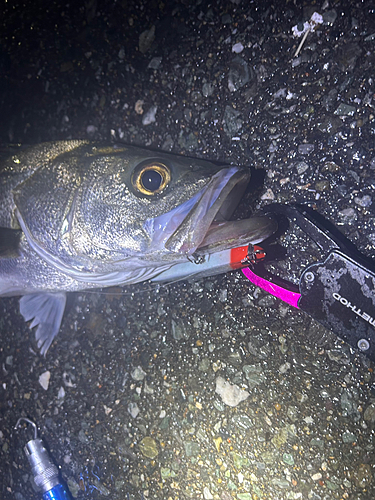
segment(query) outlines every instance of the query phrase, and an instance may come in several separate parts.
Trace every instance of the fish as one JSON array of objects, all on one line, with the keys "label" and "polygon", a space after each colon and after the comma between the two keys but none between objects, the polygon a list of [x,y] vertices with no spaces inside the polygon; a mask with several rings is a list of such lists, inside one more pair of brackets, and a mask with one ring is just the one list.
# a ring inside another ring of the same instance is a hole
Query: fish
[{"label": "fish", "polygon": [[[271,236],[277,230],[277,223],[269,216],[255,216],[245,220],[229,221],[250,180],[250,168],[215,164],[211,162],[128,145],[101,144],[83,140],[70,140],[43,143],[13,151],[0,164],[0,297],[20,296],[20,312],[31,328],[36,328],[35,335],[40,354],[45,355],[59,331],[65,308],[67,293],[97,288],[128,285],[154,279],[161,280],[173,266],[189,263],[187,274],[191,277],[196,271],[192,262],[231,248],[241,243],[256,244]],[[184,271],[179,271],[179,279],[185,279]]]}]

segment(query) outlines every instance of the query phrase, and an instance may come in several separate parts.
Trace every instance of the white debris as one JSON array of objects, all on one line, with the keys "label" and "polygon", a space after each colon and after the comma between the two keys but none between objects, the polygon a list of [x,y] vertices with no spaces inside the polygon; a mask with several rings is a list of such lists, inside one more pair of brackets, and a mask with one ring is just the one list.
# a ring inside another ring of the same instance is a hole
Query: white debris
[{"label": "white debris", "polygon": [[[310,32],[314,32],[318,25],[323,23],[323,16],[316,12],[314,12],[311,17],[309,21],[307,21],[301,25],[296,25],[292,27],[292,32],[294,37],[299,37],[303,35],[307,32],[310,31]],[[303,29],[299,30],[299,28],[300,27]]]},{"label": "white debris", "polygon": [[247,399],[250,394],[245,390],[239,389],[241,388],[236,385],[226,381],[223,377],[219,376],[216,380],[216,387],[215,391],[221,398],[224,403],[229,406],[235,407],[241,402]]},{"label": "white debris", "polygon": [[311,17],[310,21],[311,31],[314,31],[318,24],[322,24],[323,22],[323,16],[316,12],[314,12]]},{"label": "white debris", "polygon": [[305,23],[293,26],[292,28],[292,32],[294,37],[299,37],[306,33],[308,31],[309,27],[309,22],[306,21]]},{"label": "white debris", "polygon": [[46,390],[48,389],[50,377],[51,375],[50,371],[47,371],[45,372],[39,376],[39,382],[43,389]]},{"label": "white debris", "polygon": [[311,17],[309,21],[304,23],[301,30],[299,30],[300,25],[296,25],[292,27],[293,36],[298,37],[304,35],[293,57],[297,57],[302,48],[307,36],[310,32],[314,32],[318,25],[323,23],[323,17],[315,11]]}]

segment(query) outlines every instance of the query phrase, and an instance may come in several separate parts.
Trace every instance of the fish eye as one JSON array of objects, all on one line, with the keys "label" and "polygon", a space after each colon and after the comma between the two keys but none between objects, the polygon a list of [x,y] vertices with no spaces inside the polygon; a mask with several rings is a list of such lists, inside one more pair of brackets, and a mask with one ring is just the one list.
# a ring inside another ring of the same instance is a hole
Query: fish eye
[{"label": "fish eye", "polygon": [[156,162],[149,162],[137,168],[132,177],[132,184],[135,190],[141,194],[151,196],[161,193],[166,187],[170,181],[171,175],[170,169],[162,163]]}]

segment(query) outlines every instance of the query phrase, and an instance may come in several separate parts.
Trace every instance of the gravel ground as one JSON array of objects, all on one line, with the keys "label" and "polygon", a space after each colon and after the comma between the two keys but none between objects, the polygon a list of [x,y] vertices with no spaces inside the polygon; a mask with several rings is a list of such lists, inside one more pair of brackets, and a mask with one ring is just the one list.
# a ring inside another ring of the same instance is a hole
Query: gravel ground
[{"label": "gravel ground", "polygon": [[[177,499],[254,500],[258,499],[369,500],[375,498],[375,393],[373,365],[316,322],[251,285],[239,272],[194,282],[183,282],[157,288],[147,284],[97,293],[73,294],[59,335],[44,359],[37,352],[33,334],[19,315],[17,298],[0,299],[1,367],[0,414],[1,499],[31,500],[38,499],[22,447],[31,436],[30,429],[13,430],[18,417],[27,416],[36,422],[73,496],[78,499]],[[368,258],[374,256],[375,242],[375,81],[375,10],[372,2],[327,1],[309,4],[233,1],[206,2],[86,1],[81,8],[72,3],[5,1],[0,16],[0,143],[34,144],[43,141],[77,138],[111,142],[119,141],[253,168],[255,188],[247,192],[237,214],[243,217],[271,202],[308,204],[334,223]],[[288,279],[295,280],[308,258],[309,244],[293,227],[283,239],[288,258],[277,267]],[[304,23],[309,21],[314,11],[323,16],[323,22],[313,26],[296,56]]]}]

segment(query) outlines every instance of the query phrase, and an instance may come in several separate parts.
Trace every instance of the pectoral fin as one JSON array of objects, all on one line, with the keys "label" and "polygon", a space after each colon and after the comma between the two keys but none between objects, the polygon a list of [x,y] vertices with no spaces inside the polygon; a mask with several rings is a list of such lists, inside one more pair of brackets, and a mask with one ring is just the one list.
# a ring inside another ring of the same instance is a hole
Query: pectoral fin
[{"label": "pectoral fin", "polygon": [[38,347],[42,355],[45,355],[53,340],[59,331],[66,303],[66,294],[62,292],[57,293],[41,293],[26,295],[20,298],[20,311],[26,322],[32,320],[30,328],[37,327],[36,332],[36,338]]},{"label": "pectoral fin", "polygon": [[17,257],[19,254],[19,244],[22,233],[21,230],[0,227],[0,258],[6,258]]}]

